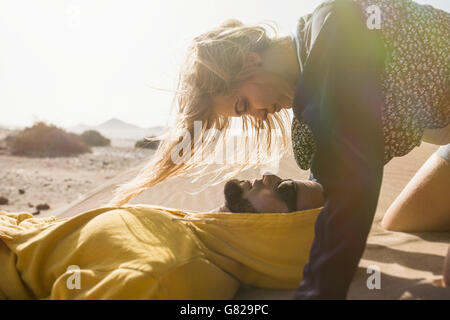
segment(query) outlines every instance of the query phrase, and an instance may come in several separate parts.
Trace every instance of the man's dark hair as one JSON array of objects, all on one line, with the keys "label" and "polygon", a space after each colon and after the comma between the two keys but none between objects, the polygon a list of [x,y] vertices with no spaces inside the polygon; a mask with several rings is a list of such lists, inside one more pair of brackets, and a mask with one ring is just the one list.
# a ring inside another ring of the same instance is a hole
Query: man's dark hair
[{"label": "man's dark hair", "polygon": [[243,198],[243,190],[239,183],[239,180],[234,179],[227,182],[224,187],[225,205],[231,212],[236,213],[259,213],[249,201],[248,199]]}]

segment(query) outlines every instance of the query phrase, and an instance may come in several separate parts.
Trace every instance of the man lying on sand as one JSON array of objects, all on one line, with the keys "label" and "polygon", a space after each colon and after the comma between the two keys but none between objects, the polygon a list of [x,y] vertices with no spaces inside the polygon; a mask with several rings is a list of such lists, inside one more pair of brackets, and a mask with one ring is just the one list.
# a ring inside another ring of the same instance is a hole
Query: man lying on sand
[{"label": "man lying on sand", "polygon": [[[231,299],[239,288],[240,283],[275,289],[295,289],[301,280],[303,267],[307,262],[313,237],[316,218],[323,204],[322,189],[320,185],[309,181],[297,181],[266,175],[253,181],[232,180],[226,183],[224,189],[225,203],[221,209],[241,214],[225,214],[220,212],[194,213],[144,205],[135,205],[94,209],[68,219],[36,218],[26,213],[0,213],[0,299]],[[444,268],[445,281],[449,279],[450,262]],[[252,214],[268,212],[273,214]]]},{"label": "man lying on sand", "polygon": [[[261,179],[250,181],[231,180],[224,186],[225,204],[220,210],[236,212],[240,214],[220,212],[193,212],[148,205],[129,205],[97,208],[66,219],[48,218],[36,218],[28,213],[16,213],[0,212],[0,299],[232,299],[241,283],[261,287],[276,289],[295,289],[302,278],[302,268],[306,264],[314,234],[314,224],[323,201],[320,185],[312,182],[285,180],[273,175],[266,175]],[[274,214],[252,214],[270,212]]]}]

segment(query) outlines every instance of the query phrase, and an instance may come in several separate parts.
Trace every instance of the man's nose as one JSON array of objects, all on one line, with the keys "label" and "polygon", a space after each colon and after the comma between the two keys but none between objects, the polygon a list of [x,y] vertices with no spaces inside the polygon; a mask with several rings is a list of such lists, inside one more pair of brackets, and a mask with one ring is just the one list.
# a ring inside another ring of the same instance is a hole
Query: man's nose
[{"label": "man's nose", "polygon": [[264,174],[262,180],[264,184],[264,185],[269,186],[273,185],[281,181],[281,177],[280,179],[278,176],[271,174]]},{"label": "man's nose", "polygon": [[244,190],[245,191],[249,190],[250,188],[251,190],[252,184],[253,183],[247,180],[243,180],[245,181],[241,181],[240,184],[241,186]]}]

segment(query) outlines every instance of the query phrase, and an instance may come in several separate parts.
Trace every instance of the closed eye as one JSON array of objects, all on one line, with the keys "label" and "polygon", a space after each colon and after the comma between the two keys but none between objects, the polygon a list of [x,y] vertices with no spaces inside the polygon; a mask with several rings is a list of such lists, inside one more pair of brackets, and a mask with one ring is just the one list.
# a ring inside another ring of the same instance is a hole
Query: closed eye
[{"label": "closed eye", "polygon": [[239,116],[240,116],[247,112],[248,106],[248,105],[245,100],[239,98],[235,105],[235,113]]}]

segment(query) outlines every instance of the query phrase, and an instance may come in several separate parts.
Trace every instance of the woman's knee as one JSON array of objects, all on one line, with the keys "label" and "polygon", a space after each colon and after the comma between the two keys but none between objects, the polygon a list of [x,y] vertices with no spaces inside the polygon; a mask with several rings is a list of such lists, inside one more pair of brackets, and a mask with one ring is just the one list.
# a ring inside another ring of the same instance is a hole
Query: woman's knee
[{"label": "woman's knee", "polygon": [[431,156],[423,166],[419,170],[388,209],[381,223],[382,227],[388,230],[397,231],[435,231],[450,230],[450,199],[448,195],[450,176],[450,161],[443,158],[439,152]]},{"label": "woman's knee", "polygon": [[450,287],[450,247],[449,247],[446,258],[444,263],[443,270],[443,276],[444,284],[448,287]]}]

